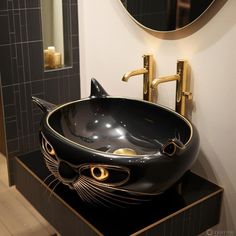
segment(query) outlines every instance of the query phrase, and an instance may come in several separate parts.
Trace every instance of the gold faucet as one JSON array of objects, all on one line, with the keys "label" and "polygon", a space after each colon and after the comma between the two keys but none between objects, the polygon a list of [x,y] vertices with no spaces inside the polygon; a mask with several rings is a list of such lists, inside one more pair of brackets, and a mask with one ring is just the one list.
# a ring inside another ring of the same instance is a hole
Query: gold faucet
[{"label": "gold faucet", "polygon": [[153,55],[144,55],[143,57],[143,61],[144,67],[140,69],[131,71],[124,74],[122,81],[126,82],[130,79],[129,78],[134,76],[143,74],[143,99],[147,101],[152,101],[152,92],[151,85],[154,78],[154,62]]},{"label": "gold faucet", "polygon": [[188,90],[189,84],[189,80],[188,71],[189,69],[188,62],[184,60],[178,60],[177,63],[177,72],[175,75],[162,77],[153,80],[151,86],[152,89],[157,89],[158,85],[161,83],[163,83],[171,81],[177,81],[176,88],[176,105],[175,110],[179,113],[184,116],[186,115],[186,101],[187,99],[191,100],[192,98],[192,93]]},{"label": "gold faucet", "polygon": [[125,73],[122,79],[122,81],[126,82],[128,81],[130,77],[134,76],[148,73],[148,70],[146,68],[142,68],[142,69],[135,70]]},{"label": "gold faucet", "polygon": [[153,80],[152,85],[151,83],[151,88],[154,89],[156,89],[160,83],[163,83],[173,81],[179,81],[180,79],[180,73],[175,74],[177,75],[168,76],[164,76]]}]

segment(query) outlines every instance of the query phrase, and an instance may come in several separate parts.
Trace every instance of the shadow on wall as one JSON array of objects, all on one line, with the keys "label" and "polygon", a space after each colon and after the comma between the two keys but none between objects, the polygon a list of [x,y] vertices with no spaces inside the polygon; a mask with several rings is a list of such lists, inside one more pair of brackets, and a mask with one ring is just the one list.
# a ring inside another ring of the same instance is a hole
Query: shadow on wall
[{"label": "shadow on wall", "polygon": [[[217,161],[218,159],[216,154],[214,153],[216,158],[215,159],[217,162],[218,169],[220,169],[220,173],[216,173],[216,172],[212,167],[212,166],[208,160],[207,156],[203,151],[201,148],[199,154],[197,161],[194,165],[194,172],[199,173],[203,177],[217,184],[221,185],[221,184],[218,177],[220,174],[220,179],[222,179],[226,184],[227,182],[227,186],[221,186],[224,188],[223,201],[221,217],[220,223],[212,229],[213,234],[211,235],[223,235],[228,236],[228,235],[232,236],[236,235],[236,227],[232,214],[230,212],[235,210],[236,202],[236,192],[233,185],[231,180],[228,176],[224,168],[220,163],[220,161]],[[213,149],[210,151],[214,152]],[[221,233],[224,231],[224,234]]]}]

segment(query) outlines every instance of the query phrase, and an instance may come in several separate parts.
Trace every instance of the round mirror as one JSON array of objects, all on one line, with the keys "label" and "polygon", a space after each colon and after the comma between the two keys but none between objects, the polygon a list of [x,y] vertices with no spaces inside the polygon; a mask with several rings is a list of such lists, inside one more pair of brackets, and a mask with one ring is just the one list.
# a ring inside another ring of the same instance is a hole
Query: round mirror
[{"label": "round mirror", "polygon": [[[170,0],[119,0],[128,12],[134,21],[146,29],[151,30],[155,32],[175,32],[185,28],[195,22],[199,19],[206,15],[209,20],[210,10],[209,10],[213,8],[213,5],[216,6],[216,2],[221,2],[221,6],[226,0]],[[209,14],[206,14],[207,11]]]}]

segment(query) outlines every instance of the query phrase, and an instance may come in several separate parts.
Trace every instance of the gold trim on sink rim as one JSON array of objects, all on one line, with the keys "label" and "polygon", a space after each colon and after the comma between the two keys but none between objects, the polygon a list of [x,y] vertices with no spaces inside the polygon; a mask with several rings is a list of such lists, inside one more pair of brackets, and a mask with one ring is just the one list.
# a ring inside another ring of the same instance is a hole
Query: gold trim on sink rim
[{"label": "gold trim on sink rim", "polygon": [[[78,103],[86,101],[93,99],[97,99],[95,98],[88,98],[90,97],[78,100],[77,100],[63,104],[53,109],[47,113],[46,118],[46,123],[49,129],[53,131],[54,134],[58,135],[61,139],[81,148],[95,152],[99,154],[99,153],[103,155],[104,155],[104,152],[94,149],[84,146],[69,139],[59,133],[50,126],[49,121],[49,117],[55,112],[63,107],[74,103]],[[123,97],[118,97],[108,96],[105,98],[114,99],[122,99],[140,102],[143,103],[149,104],[152,106],[156,106],[164,109],[174,114],[180,118],[180,119],[184,120],[189,127],[190,129],[190,133],[188,141],[185,143],[184,144],[186,147],[189,143],[193,136],[193,127],[189,120],[185,117],[175,111],[174,110],[162,105],[158,104],[158,105],[151,102],[146,101],[137,99],[131,99]],[[114,157],[118,156],[122,157],[127,158],[122,155],[119,154],[107,153],[110,157]],[[148,156],[146,155],[148,154],[143,154],[141,155],[139,154],[132,157],[133,158],[140,158]],[[161,150],[157,150],[157,154],[159,151]]]}]

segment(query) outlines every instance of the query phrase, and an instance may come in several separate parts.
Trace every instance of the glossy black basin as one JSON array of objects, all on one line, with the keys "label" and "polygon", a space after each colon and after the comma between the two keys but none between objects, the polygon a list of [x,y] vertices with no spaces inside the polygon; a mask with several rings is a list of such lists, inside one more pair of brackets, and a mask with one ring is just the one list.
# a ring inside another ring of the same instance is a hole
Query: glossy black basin
[{"label": "glossy black basin", "polygon": [[92,78],[91,89],[91,96],[87,99],[80,100],[57,106],[34,97],[33,99],[45,113],[40,130],[41,149],[44,156],[46,165],[56,178],[76,191],[83,200],[90,203],[109,206],[140,203],[161,193],[177,182],[192,165],[196,158],[199,145],[199,139],[197,131],[188,120],[174,111],[161,106],[143,101],[109,96],[97,81]]}]

